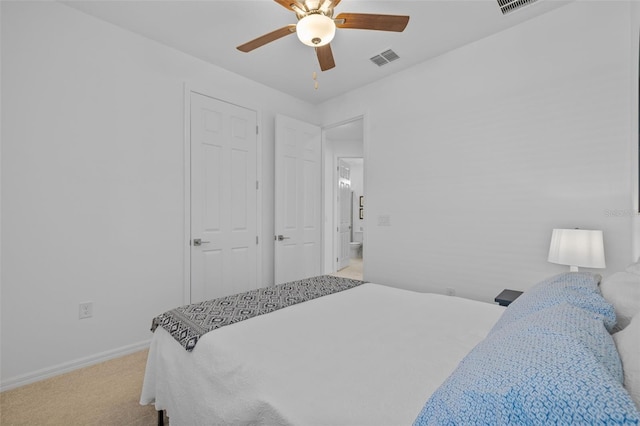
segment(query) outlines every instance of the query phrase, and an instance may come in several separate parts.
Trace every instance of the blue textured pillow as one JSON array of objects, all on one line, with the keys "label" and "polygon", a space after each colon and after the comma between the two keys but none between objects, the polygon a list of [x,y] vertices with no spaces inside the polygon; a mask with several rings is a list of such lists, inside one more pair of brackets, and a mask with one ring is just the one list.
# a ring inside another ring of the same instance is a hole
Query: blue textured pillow
[{"label": "blue textured pillow", "polygon": [[429,399],[416,419],[413,425],[432,425],[577,424],[610,424],[639,425],[640,416],[627,392],[622,385],[622,368],[612,337],[603,326],[601,316],[567,304],[562,304],[538,311],[519,321],[513,322],[494,332],[476,346],[463,360],[452,374]]},{"label": "blue textured pillow", "polygon": [[451,375],[429,399],[415,421],[413,425],[456,425],[555,424],[639,424],[640,417],[629,395],[622,385],[622,366],[612,338],[603,326],[601,316],[564,303],[544,309],[505,327],[502,332],[489,335],[466,356]]},{"label": "blue textured pillow", "polygon": [[601,279],[600,275],[577,272],[568,272],[553,276],[540,282],[525,292],[513,302],[509,306],[499,320],[494,326],[490,333],[500,329],[506,325],[546,308],[556,305],[566,303],[601,315],[608,332],[612,331],[616,323],[614,307],[603,298],[598,285]]}]

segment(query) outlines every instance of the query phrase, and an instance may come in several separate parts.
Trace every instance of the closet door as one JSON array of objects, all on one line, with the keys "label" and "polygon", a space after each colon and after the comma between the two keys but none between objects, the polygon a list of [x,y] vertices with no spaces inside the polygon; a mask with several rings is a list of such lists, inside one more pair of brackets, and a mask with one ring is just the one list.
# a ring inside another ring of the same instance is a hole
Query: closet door
[{"label": "closet door", "polygon": [[191,174],[191,303],[220,297],[257,288],[257,157],[256,112],[216,99],[191,92],[191,140],[190,144]]}]

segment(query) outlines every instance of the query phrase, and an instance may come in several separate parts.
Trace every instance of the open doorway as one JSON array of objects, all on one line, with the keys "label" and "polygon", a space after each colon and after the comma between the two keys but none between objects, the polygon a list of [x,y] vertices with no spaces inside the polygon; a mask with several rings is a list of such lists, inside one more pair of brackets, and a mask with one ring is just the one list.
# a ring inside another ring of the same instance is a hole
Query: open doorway
[{"label": "open doorway", "polygon": [[324,265],[325,273],[357,279],[363,279],[365,244],[364,245],[365,202],[363,146],[363,118],[356,119],[323,129],[324,133],[324,160],[325,168],[324,197],[325,215],[324,238]]},{"label": "open doorway", "polygon": [[364,171],[363,166],[364,162],[362,157],[338,157],[337,202],[337,254],[338,262],[336,274],[347,278],[362,279],[363,273],[363,244],[364,222]]}]

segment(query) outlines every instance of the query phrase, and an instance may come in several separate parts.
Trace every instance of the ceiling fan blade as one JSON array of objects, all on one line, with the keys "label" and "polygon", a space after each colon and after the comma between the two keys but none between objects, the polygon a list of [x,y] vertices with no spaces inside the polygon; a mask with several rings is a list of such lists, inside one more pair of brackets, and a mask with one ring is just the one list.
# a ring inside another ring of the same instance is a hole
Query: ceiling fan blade
[{"label": "ceiling fan blade", "polygon": [[331,69],[335,67],[335,63],[330,44],[328,44],[323,46],[315,48],[321,70],[324,71]]},{"label": "ceiling fan blade", "polygon": [[361,29],[387,31],[402,32],[407,25],[410,17],[401,15],[387,15],[373,14],[351,13],[340,13],[335,19],[337,28],[342,28]]},{"label": "ceiling fan blade", "polygon": [[291,24],[266,34],[248,42],[241,45],[237,46],[237,49],[243,52],[249,52],[268,43],[276,40],[286,36],[290,34],[295,33],[296,29],[296,24]]}]

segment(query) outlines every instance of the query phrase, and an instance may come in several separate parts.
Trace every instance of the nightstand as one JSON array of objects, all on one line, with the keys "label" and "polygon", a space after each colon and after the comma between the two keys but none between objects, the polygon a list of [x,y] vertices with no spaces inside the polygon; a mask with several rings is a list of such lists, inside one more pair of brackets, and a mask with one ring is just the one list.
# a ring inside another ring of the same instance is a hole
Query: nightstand
[{"label": "nightstand", "polygon": [[523,292],[515,290],[504,289],[498,296],[496,296],[494,300],[501,306],[507,306],[520,296]]}]

